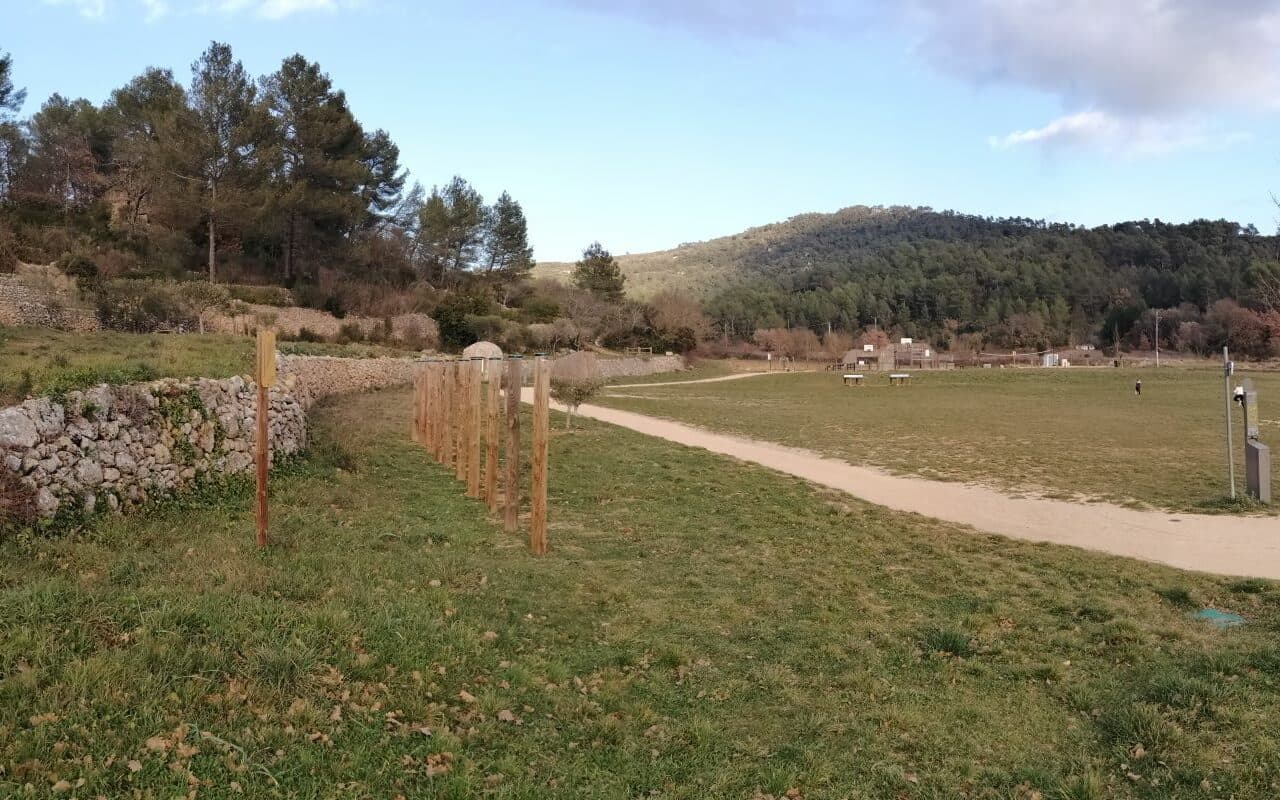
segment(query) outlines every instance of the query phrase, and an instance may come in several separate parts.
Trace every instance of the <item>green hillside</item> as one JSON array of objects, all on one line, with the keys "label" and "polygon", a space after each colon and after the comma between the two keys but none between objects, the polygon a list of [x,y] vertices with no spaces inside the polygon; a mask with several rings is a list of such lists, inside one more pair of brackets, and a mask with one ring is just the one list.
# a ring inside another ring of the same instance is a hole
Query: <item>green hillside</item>
[{"label": "green hillside", "polygon": [[[1177,225],[1149,219],[1090,228],[1023,218],[991,218],[923,208],[854,206],[831,214],[807,214],[733,235],[659,252],[619,257],[629,293],[642,299],[664,289],[686,290],[703,299],[714,322],[731,335],[748,336],[757,328],[786,327],[850,331],[876,325],[942,344],[964,334],[977,335],[974,346],[1045,347],[1092,339],[1109,343],[1118,334],[1131,346],[1142,347],[1157,308],[1167,324],[1160,333],[1170,349],[1203,350],[1230,330],[1233,347],[1265,356],[1280,326],[1280,239],[1228,220],[1198,220]],[[544,275],[566,274],[572,265],[543,264]]]}]

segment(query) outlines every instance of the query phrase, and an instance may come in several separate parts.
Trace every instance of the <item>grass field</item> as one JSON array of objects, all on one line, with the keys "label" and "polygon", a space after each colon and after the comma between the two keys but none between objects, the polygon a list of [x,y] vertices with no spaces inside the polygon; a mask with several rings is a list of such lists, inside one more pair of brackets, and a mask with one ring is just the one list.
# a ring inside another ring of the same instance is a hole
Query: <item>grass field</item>
[{"label": "grass field", "polygon": [[[119,383],[148,380],[158,377],[225,377],[250,371],[254,352],[253,339],[227,335],[167,334],[130,334],[103,331],[89,334],[77,334],[42,328],[0,328],[0,405],[16,402],[29,393],[36,395],[83,388],[100,382]],[[282,352],[359,356],[394,354],[386,348],[368,345],[342,345],[280,342]]]},{"label": "grass field", "polygon": [[[214,495],[140,518],[108,521],[90,536],[0,544],[0,796],[267,798],[495,797],[692,798],[1272,798],[1280,788],[1280,590],[1260,581],[1231,581],[1077,551],[987,537],[825,494],[788,477],[587,421],[570,435],[553,422],[550,556],[533,558],[407,440],[408,394],[363,395],[320,410],[315,456],[274,481],[272,548],[252,550],[248,492]],[[1205,604],[1244,614],[1250,624],[1223,632],[1189,617]]]},{"label": "grass field", "polygon": [[[838,373],[800,373],[718,383],[625,390],[622,397],[601,396],[597,403],[683,421],[717,430],[808,448],[853,462],[946,480],[978,481],[1006,488],[1183,510],[1219,508],[1226,489],[1222,377],[1217,371],[1185,369],[1145,370],[1069,369],[1061,370],[967,370],[915,373],[911,387],[888,387],[886,378],[872,373],[863,387],[843,387]],[[1262,441],[1280,445],[1280,373],[1258,373],[1251,376],[1260,391]],[[1134,379],[1143,380],[1143,397],[1133,395]],[[1242,432],[1236,407],[1236,445],[1239,450]],[[1238,458],[1237,478],[1243,486],[1243,464]]]},{"label": "grass field", "polygon": [[644,384],[695,380],[722,376],[734,373],[733,365],[729,362],[722,360],[702,360],[695,363],[687,369],[677,372],[658,373],[650,375],[637,377],[618,377],[609,382],[616,384]]}]

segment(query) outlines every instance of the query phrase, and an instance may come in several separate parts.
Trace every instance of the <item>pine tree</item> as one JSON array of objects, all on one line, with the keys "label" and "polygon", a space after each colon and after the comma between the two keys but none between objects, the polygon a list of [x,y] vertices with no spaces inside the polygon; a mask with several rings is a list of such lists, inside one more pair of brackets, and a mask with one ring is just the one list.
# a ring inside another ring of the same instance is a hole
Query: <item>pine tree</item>
[{"label": "pine tree", "polygon": [[12,60],[9,54],[0,54],[0,204],[10,199],[13,184],[25,154],[25,143],[18,125],[13,122],[13,114],[20,109],[25,100],[26,94],[25,90],[15,89],[12,79]]},{"label": "pine tree", "polygon": [[176,180],[171,144],[179,138],[178,131],[189,111],[184,89],[177,83],[169,70],[150,68],[123,87],[114,91],[105,109],[109,124],[113,130],[111,186],[125,201],[117,210],[117,221],[133,232],[138,232],[144,218],[151,219],[153,210],[171,218],[189,189],[186,182]]},{"label": "pine tree", "polygon": [[495,202],[490,212],[485,247],[488,255],[487,272],[496,273],[505,281],[513,282],[527,277],[533,268],[532,248],[528,244],[527,223],[520,204],[504,191]]},{"label": "pine tree", "polygon": [[615,301],[622,299],[625,277],[612,255],[598,241],[593,243],[584,250],[582,259],[576,263],[573,275],[575,285],[607,299]]},{"label": "pine tree", "polygon": [[246,208],[252,195],[251,186],[262,176],[255,169],[264,131],[255,101],[255,87],[240,62],[233,60],[231,47],[214,41],[192,66],[193,78],[190,93],[193,122],[190,135],[177,146],[182,150],[176,158],[189,161],[191,173],[201,192],[201,205],[207,232],[207,269],[210,282],[216,281],[217,236],[219,226],[229,216]]},{"label": "pine tree", "polygon": [[277,149],[273,166],[283,238],[283,277],[288,283],[303,273],[297,266],[298,255],[310,244],[320,242],[335,246],[363,220],[368,210],[360,189],[369,185],[369,170],[363,159],[366,154],[364,133],[347,106],[344,92],[334,90],[329,77],[299,54],[286,58],[277,72],[263,80],[264,103],[275,125]]},{"label": "pine tree", "polygon": [[368,173],[366,182],[360,189],[360,194],[366,205],[366,216],[362,224],[363,228],[378,228],[391,223],[401,202],[408,173],[399,166],[399,150],[386,131],[380,129],[365,137],[361,159]]},{"label": "pine tree", "polygon": [[422,207],[419,225],[419,239],[427,280],[442,283],[476,267],[489,215],[481,195],[462,177],[456,175],[445,188],[433,187],[432,192]]}]

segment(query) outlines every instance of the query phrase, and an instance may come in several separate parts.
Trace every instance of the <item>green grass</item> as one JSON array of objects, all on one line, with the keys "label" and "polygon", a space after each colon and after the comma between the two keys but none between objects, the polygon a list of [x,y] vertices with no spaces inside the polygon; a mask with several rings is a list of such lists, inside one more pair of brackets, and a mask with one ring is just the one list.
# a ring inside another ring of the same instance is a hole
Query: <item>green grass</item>
[{"label": "green grass", "polygon": [[613,379],[609,383],[618,384],[644,384],[696,380],[723,376],[731,374],[735,371],[731,363],[723,360],[702,360],[696,362],[687,369],[677,372],[658,373],[639,377],[621,377]]},{"label": "green grass", "polygon": [[[1118,369],[1002,370],[914,371],[914,386],[889,388],[886,377],[871,373],[864,387],[843,387],[839,373],[800,373],[718,383],[628,390],[625,397],[596,399],[599,404],[666,417],[717,430],[807,448],[850,461],[938,479],[982,482],[1009,489],[1038,491],[1056,497],[1081,497],[1172,509],[1227,512],[1258,511],[1256,504],[1221,502],[1226,489],[1222,378],[1216,371],[1195,369],[1134,370]],[[1280,445],[1280,373],[1253,373],[1261,397],[1262,441]],[[1238,406],[1234,409],[1236,448],[1240,450],[1242,432]],[[1237,481],[1243,493],[1243,460],[1237,452]],[[1134,397],[1132,387],[1136,377],[1143,379],[1143,397]]]},{"label": "green grass", "polygon": [[[250,338],[227,335],[167,334],[130,334],[105,331],[87,334],[71,333],[42,328],[0,328],[0,405],[18,402],[26,395],[41,395],[84,388],[99,383],[126,383],[164,377],[226,377],[251,371],[255,348]],[[283,352],[360,356],[389,354],[394,351],[367,345],[340,345],[281,342],[278,348]]]},{"label": "green grass", "polygon": [[[346,399],[318,414],[318,456],[273,481],[271,548],[253,551],[249,492],[204,498],[142,518],[108,521],[92,536],[0,544],[0,796],[251,797],[740,798],[798,796],[806,798],[1272,798],[1280,782],[1280,590],[1046,545],[1003,540],[850,501],[771,472],[587,421],[571,435],[553,424],[550,556],[533,558],[406,437],[409,395],[398,391]],[[1246,616],[1251,624],[1223,632],[1193,620],[1181,604],[1183,595]]]}]

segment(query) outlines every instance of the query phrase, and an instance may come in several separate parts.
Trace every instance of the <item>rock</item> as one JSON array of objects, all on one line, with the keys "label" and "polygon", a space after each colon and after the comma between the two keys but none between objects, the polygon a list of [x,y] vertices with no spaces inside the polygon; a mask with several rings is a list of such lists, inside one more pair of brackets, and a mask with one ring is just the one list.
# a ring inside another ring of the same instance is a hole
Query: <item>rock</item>
[{"label": "rock", "polygon": [[86,514],[91,514],[95,511],[97,503],[97,496],[92,492],[86,492],[82,497],[83,507]]},{"label": "rock", "polygon": [[22,466],[22,459],[16,455],[12,454],[5,456],[4,462],[6,467],[12,472],[19,473],[23,471]]},{"label": "rock", "polygon": [[102,470],[102,475],[103,481],[110,482],[114,482],[119,480],[121,476],[121,472],[117,469],[112,467],[107,467]]},{"label": "rock", "polygon": [[126,474],[133,473],[137,467],[137,463],[133,456],[123,451],[116,454],[115,459],[115,464],[119,471]]},{"label": "rock", "polygon": [[61,460],[55,456],[51,456],[40,461],[39,467],[43,469],[48,473],[54,473],[60,469],[62,465]]},{"label": "rock", "polygon": [[158,443],[153,446],[152,451],[156,463],[165,463],[169,461],[171,457],[169,449],[163,444]]},{"label": "rock", "polygon": [[35,423],[18,406],[0,410],[0,448],[19,449],[27,449],[36,445],[39,436]]},{"label": "rock", "polygon": [[82,459],[76,463],[75,470],[75,477],[82,485],[89,486],[96,486],[101,484],[104,479],[104,470],[95,462],[88,459]]},{"label": "rock", "polygon": [[112,511],[118,511],[120,504],[119,498],[113,493],[107,493],[105,498],[108,506]]},{"label": "rock", "polygon": [[47,487],[41,487],[37,492],[35,500],[35,505],[38,512],[41,516],[50,517],[55,514],[59,506],[59,501]]}]

